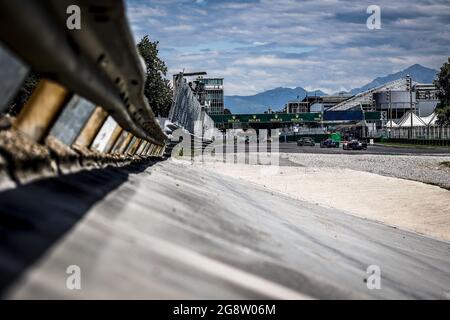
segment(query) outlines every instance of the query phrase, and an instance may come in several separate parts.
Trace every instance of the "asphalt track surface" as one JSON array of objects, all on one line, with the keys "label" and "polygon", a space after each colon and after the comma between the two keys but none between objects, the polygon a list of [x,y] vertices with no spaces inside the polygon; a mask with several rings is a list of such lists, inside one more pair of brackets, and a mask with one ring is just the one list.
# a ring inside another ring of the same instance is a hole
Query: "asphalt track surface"
[{"label": "asphalt track surface", "polygon": [[[335,210],[296,200],[237,179],[218,175],[190,165],[170,160],[158,163],[89,171],[36,182],[0,193],[0,286],[3,298],[16,299],[76,298],[175,299],[235,299],[258,298],[302,299],[365,299],[369,298],[402,299],[450,299],[450,244],[360,218]],[[66,269],[71,264],[81,268],[81,290],[68,290]],[[379,266],[381,273],[381,289],[367,289],[367,268],[371,265]]]},{"label": "asphalt track surface", "polygon": [[425,146],[417,147],[395,146],[390,146],[378,144],[368,146],[367,150],[343,150],[341,145],[339,148],[320,148],[318,142],[314,147],[310,146],[297,146],[296,142],[291,142],[283,143],[279,143],[280,152],[291,153],[307,153],[330,154],[370,154],[393,155],[426,155],[437,156],[441,155],[446,156],[450,156],[450,147],[441,147]]}]

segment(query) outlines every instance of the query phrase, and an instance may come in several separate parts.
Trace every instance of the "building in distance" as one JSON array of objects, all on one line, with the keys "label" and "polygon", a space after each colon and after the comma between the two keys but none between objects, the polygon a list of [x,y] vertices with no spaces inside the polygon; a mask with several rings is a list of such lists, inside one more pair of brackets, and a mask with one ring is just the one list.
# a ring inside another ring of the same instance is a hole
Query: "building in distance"
[{"label": "building in distance", "polygon": [[336,105],[350,98],[352,96],[343,94],[337,94],[339,95],[323,96],[307,96],[301,100],[300,99],[288,101],[285,108],[287,113],[296,113],[319,112],[323,112]]},{"label": "building in distance", "polygon": [[203,88],[205,91],[205,109],[208,114],[224,114],[224,93],[223,78],[210,78],[198,77],[197,81],[203,84]]}]

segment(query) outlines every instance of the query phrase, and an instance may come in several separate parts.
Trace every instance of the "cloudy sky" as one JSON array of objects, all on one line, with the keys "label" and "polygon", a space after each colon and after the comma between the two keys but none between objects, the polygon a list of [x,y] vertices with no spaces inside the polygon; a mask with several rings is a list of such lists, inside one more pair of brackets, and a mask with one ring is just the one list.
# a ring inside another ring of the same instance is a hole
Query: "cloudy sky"
[{"label": "cloudy sky", "polygon": [[[160,41],[160,55],[166,61],[170,73],[206,70],[210,76],[224,77],[226,94],[248,95],[281,86],[288,87],[301,86],[309,90],[320,89],[329,93],[361,86],[379,76],[398,71],[415,63],[438,69],[450,54],[450,0],[428,0],[422,1],[400,0],[343,1],[333,0],[272,0],[127,0],[128,15],[137,40],[147,33],[151,39]],[[366,13],[367,7],[373,4],[381,7],[381,30],[369,30],[365,24],[370,14]]]}]

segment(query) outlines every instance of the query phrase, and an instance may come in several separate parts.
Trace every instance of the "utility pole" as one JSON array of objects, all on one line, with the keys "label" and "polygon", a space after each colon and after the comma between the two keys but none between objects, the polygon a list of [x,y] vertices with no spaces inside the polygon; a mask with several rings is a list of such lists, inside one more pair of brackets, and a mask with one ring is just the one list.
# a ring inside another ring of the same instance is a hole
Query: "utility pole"
[{"label": "utility pole", "polygon": [[408,138],[411,139],[412,139],[413,127],[413,114],[412,99],[411,80],[411,78],[409,74],[406,77],[406,88],[409,93],[410,111],[410,127],[408,133]]},{"label": "utility pole", "polygon": [[389,137],[390,138],[391,138],[392,128],[392,120],[393,122],[392,115],[391,98],[391,89],[389,88],[387,88],[387,96],[389,107],[389,113],[388,120],[390,124]]},{"label": "utility pole", "polygon": [[[362,123],[361,130],[362,132],[361,131],[362,138],[365,138],[366,136],[366,125],[365,114],[364,109],[361,102],[359,103],[362,114]],[[372,102],[373,104],[373,101]]]}]

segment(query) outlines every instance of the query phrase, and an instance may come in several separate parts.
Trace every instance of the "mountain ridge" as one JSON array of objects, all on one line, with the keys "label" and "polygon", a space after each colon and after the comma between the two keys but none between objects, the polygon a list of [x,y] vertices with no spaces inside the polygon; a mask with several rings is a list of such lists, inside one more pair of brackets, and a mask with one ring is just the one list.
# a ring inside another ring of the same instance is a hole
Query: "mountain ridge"
[{"label": "mountain ridge", "polygon": [[435,77],[438,72],[437,70],[425,67],[419,64],[415,64],[407,68],[398,72],[375,78],[374,80],[367,84],[361,87],[350,90],[349,93],[354,95],[359,93],[395,80],[399,79],[404,78],[409,74],[414,81],[421,83],[431,83]]},{"label": "mountain ridge", "polygon": [[[274,111],[284,109],[284,106],[289,100],[302,99],[307,95],[312,95],[323,96],[327,94],[319,90],[308,91],[299,86],[295,88],[278,87],[258,93],[254,95],[245,96],[233,95],[224,97],[225,101],[225,107],[235,114],[244,113],[263,113],[270,105]],[[388,82],[403,78],[409,73],[413,80],[422,83],[431,83],[438,72],[437,70],[425,67],[419,64],[414,64],[407,68],[397,72],[376,78],[370,82],[360,87],[352,89],[347,93],[354,95],[364,91],[384,84]]]},{"label": "mountain ridge", "polygon": [[267,110],[269,106],[275,111],[283,109],[287,101],[297,99],[302,99],[307,95],[305,94],[312,95],[322,96],[327,94],[319,90],[308,91],[301,87],[291,88],[279,87],[261,92],[254,95],[246,96],[233,95],[224,97],[225,101],[225,107],[229,109],[233,113],[262,113]]}]

